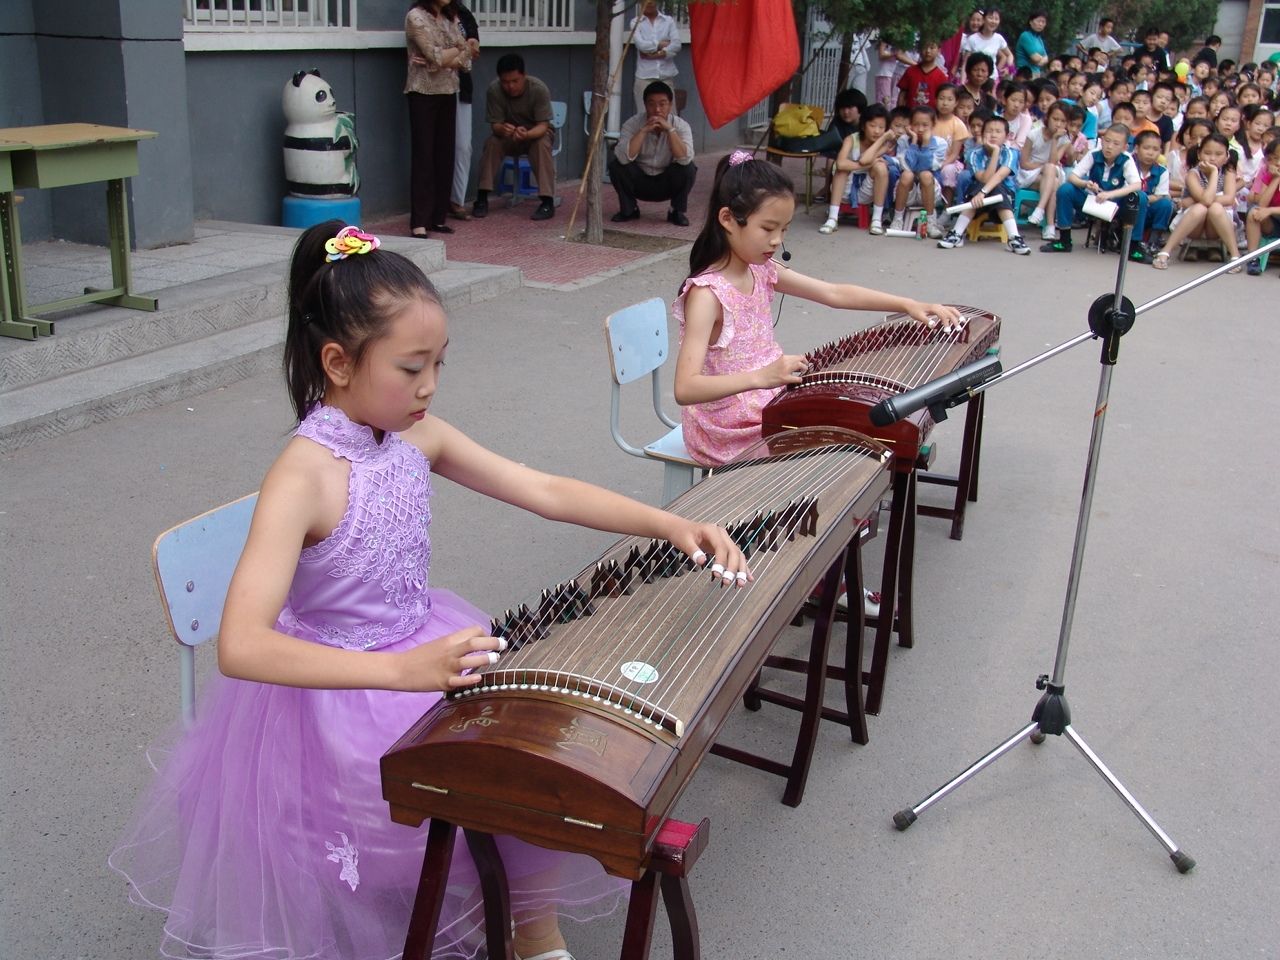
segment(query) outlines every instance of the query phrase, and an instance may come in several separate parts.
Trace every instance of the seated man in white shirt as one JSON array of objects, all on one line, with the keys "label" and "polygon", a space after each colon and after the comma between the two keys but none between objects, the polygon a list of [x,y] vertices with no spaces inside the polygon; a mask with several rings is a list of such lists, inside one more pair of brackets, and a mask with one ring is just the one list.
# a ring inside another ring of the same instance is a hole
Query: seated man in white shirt
[{"label": "seated man in white shirt", "polygon": [[686,121],[672,114],[673,91],[667,83],[656,79],[644,89],[645,111],[624,122],[613,154],[608,160],[608,173],[619,199],[619,210],[611,219],[617,223],[640,218],[637,200],[670,202],[667,220],[679,226],[690,225],[686,212],[688,197],[696,175],[691,127]]}]

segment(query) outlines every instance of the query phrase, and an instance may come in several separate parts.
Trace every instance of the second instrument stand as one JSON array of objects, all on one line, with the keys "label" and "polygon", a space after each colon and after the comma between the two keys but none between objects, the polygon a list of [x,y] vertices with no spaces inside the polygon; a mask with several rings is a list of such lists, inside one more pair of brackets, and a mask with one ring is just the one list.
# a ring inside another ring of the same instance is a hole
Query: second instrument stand
[{"label": "second instrument stand", "polygon": [[938,420],[947,407],[954,406],[1027,369],[1074,346],[1098,338],[1102,339],[1101,372],[1067,589],[1053,673],[1037,678],[1036,689],[1044,691],[1033,711],[1031,721],[914,806],[897,812],[892,819],[900,831],[912,826],[919,814],[1005,755],[1025,738],[1040,744],[1048,735],[1066,736],[1165,848],[1178,871],[1187,874],[1196,862],[1170,838],[1073,727],[1066,697],[1065,671],[1105,421],[1113,369],[1118,359],[1120,338],[1131,329],[1138,315],[1234,268],[1238,269],[1248,258],[1280,247],[1280,239],[1246,255],[1225,263],[1201,277],[1138,308],[1122,295],[1134,219],[1132,210],[1122,211],[1123,238],[1114,294],[1100,296],[1089,309],[1089,331],[972,388],[956,391],[954,387],[928,395],[927,388],[918,388],[919,396],[909,399],[905,393],[886,407],[886,415],[895,419],[928,405]]}]

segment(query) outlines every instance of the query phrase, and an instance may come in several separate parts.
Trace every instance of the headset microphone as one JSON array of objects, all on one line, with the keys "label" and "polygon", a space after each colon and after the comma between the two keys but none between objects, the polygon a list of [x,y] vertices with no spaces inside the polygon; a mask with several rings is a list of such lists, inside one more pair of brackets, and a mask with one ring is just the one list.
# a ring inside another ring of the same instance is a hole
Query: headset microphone
[{"label": "headset microphone", "polygon": [[789,251],[787,251],[783,243],[782,248],[781,260],[784,262],[788,262],[792,257]]}]

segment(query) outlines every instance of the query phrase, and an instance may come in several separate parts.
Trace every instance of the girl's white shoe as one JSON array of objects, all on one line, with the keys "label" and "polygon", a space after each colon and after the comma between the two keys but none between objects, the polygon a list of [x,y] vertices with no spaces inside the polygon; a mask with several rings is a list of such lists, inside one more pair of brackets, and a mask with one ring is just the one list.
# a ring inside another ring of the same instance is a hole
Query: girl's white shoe
[{"label": "girl's white shoe", "polygon": [[818,229],[819,234],[828,235],[837,231],[838,225],[837,220],[833,219],[827,219]]},{"label": "girl's white shoe", "polygon": [[526,958],[522,958],[515,954],[515,960],[574,960],[571,954],[565,949],[555,949],[537,955]]}]

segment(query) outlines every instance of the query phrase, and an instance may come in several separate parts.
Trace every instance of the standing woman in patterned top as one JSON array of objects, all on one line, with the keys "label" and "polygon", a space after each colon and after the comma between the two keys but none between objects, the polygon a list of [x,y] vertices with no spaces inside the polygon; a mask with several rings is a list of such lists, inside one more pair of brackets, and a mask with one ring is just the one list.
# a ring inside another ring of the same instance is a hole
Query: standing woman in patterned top
[{"label": "standing woman in patterned top", "polygon": [[473,49],[464,36],[453,6],[445,0],[418,0],[406,14],[405,23],[408,65],[405,89],[410,121],[411,170],[410,227],[413,236],[426,237],[431,230],[445,234],[454,232],[445,222],[450,210],[450,197],[455,159],[457,96],[460,71],[470,71]]}]

